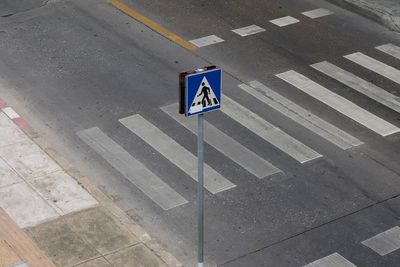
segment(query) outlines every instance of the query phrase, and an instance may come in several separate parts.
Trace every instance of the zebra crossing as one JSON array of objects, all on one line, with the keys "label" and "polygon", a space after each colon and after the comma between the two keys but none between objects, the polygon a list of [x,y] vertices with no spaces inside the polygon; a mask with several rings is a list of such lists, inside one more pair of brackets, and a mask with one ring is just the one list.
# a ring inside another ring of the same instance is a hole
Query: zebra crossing
[{"label": "zebra crossing", "polygon": [[[396,226],[361,242],[361,244],[367,247],[375,252],[381,256],[385,256],[391,253],[400,249],[400,226]],[[341,255],[336,252],[332,254],[305,265],[302,267],[357,267],[357,266]]]},{"label": "zebra crossing", "polygon": [[[215,148],[230,159],[240,165],[245,169],[257,177],[261,179],[274,174],[282,172],[281,170],[262,158],[227,135],[211,124],[205,121],[204,125],[205,129],[205,141]],[[178,104],[173,104],[162,108],[161,109],[168,115],[190,131],[195,134],[197,133],[197,126],[194,118],[186,118],[177,113],[178,108]]]},{"label": "zebra crossing", "polygon": [[365,68],[385,77],[397,83],[398,84],[400,84],[400,70],[379,61],[360,52],[357,52],[352,54],[344,56],[347,59]]},{"label": "zebra crossing", "polygon": [[[150,145],[175,165],[195,180],[197,180],[196,156],[177,143],[177,142],[164,133],[155,126],[139,115],[133,115],[119,120],[122,124]],[[214,194],[233,188],[236,186],[221,175],[207,164],[204,164],[204,185],[207,190]]]},{"label": "zebra crossing", "polygon": [[360,107],[343,97],[333,92],[296,71],[291,70],[286,72],[275,75],[285,81],[312,97],[315,98],[339,112],[379,134],[383,136],[387,136],[399,132],[400,128],[384,120]]},{"label": "zebra crossing", "polygon": [[122,174],[145,194],[163,209],[166,210],[188,203],[184,198],[138,161],[117,143],[106,135],[99,128],[95,127],[78,132],[77,135],[88,145],[94,150],[112,166]]},{"label": "zebra crossing", "polygon": [[[163,210],[173,209],[190,202],[183,197],[164,180],[155,174],[120,145],[109,137],[98,128],[94,127],[80,131],[76,134],[95,151]],[[343,150],[349,149],[363,145],[364,141],[322,118],[258,81],[251,81],[247,83],[238,84],[238,88],[255,98],[258,104],[264,105],[277,111],[290,121],[319,136]],[[273,124],[229,96],[224,94],[221,114],[242,127],[237,131],[247,131],[261,138],[266,143],[278,149],[273,154],[279,153],[295,160],[300,164],[306,164],[324,156],[318,152],[318,147],[310,147]],[[400,132],[400,128],[357,105],[304,75],[292,70],[276,74],[276,77],[330,107],[373,132],[385,137]],[[196,156],[142,115],[135,114],[118,120],[133,134],[137,136],[190,178],[196,181],[197,177],[196,165]],[[278,167],[248,148],[239,140],[234,139],[222,129],[206,120],[205,125],[205,141],[219,153],[242,168],[257,179],[263,179],[280,173],[285,175],[285,170]],[[308,66],[318,74],[332,78],[337,82],[350,88],[389,108],[395,112],[400,113],[400,98],[395,95],[348,71],[327,61],[323,61]],[[235,189],[238,186],[206,163],[205,170],[205,188],[212,194],[217,194]],[[191,118],[185,118],[177,113],[178,103],[172,103],[159,109],[172,119],[181,127],[194,134],[196,133],[196,122]],[[375,70],[386,77],[394,74],[397,69],[361,53],[355,53],[347,57],[367,67],[372,62],[378,61],[380,66],[384,64],[387,67]],[[375,48],[397,56],[400,48],[392,44]]]}]

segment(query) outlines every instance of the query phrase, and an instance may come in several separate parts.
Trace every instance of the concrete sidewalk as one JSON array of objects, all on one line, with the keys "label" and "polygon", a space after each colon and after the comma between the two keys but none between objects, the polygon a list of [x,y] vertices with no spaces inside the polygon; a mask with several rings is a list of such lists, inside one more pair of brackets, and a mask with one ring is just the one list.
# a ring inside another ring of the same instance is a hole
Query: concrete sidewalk
[{"label": "concrete sidewalk", "polygon": [[182,266],[175,258],[161,247],[141,228],[137,225],[105,195],[87,179],[83,177],[61,157],[51,150],[48,146],[13,109],[0,100],[0,267],[12,266],[25,267],[70,267],[74,266],[85,267],[153,267]]},{"label": "concrete sidewalk", "polygon": [[400,32],[400,0],[329,0],[334,3],[342,6],[355,12],[370,18],[379,22],[385,25],[391,29],[395,31]]}]

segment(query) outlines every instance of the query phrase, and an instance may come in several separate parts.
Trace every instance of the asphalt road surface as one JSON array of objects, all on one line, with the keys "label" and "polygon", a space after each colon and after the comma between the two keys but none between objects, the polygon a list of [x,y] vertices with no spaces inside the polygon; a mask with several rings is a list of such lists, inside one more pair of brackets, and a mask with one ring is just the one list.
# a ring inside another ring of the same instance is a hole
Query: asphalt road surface
[{"label": "asphalt road surface", "polygon": [[206,147],[205,251],[207,265],[233,266],[302,266],[318,260],[313,266],[399,266],[400,258],[399,218],[400,206],[400,36],[371,21],[322,0],[237,1],[123,0],[126,5],[198,47],[190,50],[166,38],[102,0],[48,1],[4,1],[0,3],[0,82],[0,96],[16,108],[49,142],[187,266],[193,266],[196,261],[196,148],[195,121],[178,116],[178,73],[208,65],[216,65],[224,69],[222,110],[205,115]]}]

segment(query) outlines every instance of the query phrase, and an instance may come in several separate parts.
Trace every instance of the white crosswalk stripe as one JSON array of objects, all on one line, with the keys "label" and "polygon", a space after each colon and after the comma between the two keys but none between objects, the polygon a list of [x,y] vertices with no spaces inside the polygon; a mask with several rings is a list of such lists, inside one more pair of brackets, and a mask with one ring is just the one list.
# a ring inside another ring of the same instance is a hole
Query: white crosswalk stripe
[{"label": "white crosswalk stripe", "polygon": [[315,69],[342,83],[355,90],[382,104],[395,111],[400,113],[400,98],[369,82],[364,80],[357,76],[328,62],[324,61],[319,63],[310,65]]},{"label": "white crosswalk stripe", "polygon": [[250,86],[243,84],[238,86],[239,87],[267,105],[296,122],[343,149],[346,149],[363,144],[361,141],[315,115],[269,88],[258,81],[251,81]]},{"label": "white crosswalk stripe", "polygon": [[383,136],[387,136],[399,132],[400,128],[388,122],[365,110],[341,96],[337,95],[326,88],[311,80],[303,75],[292,70],[284,73],[278,74],[276,76],[294,86],[310,96],[315,98],[334,109],[364,126]]},{"label": "white crosswalk stripe", "polygon": [[197,46],[198,47],[210,46],[209,45],[220,43],[225,41],[221,38],[215,35],[211,35],[209,36],[208,36],[192,40],[189,42],[191,43]]},{"label": "white crosswalk stripe", "polygon": [[399,249],[400,249],[400,227],[396,226],[367,240],[363,241],[362,244],[370,248],[380,255],[384,256],[390,253]]},{"label": "white crosswalk stripe", "polygon": [[294,24],[300,22],[299,20],[293,17],[289,16],[286,16],[284,17],[272,20],[270,20],[270,23],[274,24],[280,27],[282,27]]},{"label": "white crosswalk stripe", "polygon": [[397,69],[379,61],[362,53],[359,52],[344,56],[346,58],[364,67],[385,77],[399,84],[400,84],[400,70]]},{"label": "white crosswalk stripe", "polygon": [[356,267],[356,265],[355,265],[349,261],[339,254],[337,253],[335,253],[330,255],[311,263],[304,266],[302,267]]},{"label": "white crosswalk stripe", "polygon": [[164,210],[168,210],[181,205],[189,202],[148,169],[141,163],[134,158],[118,144],[101,131],[99,128],[95,127],[76,133],[80,138],[126,178],[136,186],[146,195]]},{"label": "white crosswalk stripe", "polygon": [[387,44],[376,47],[376,49],[381,51],[398,59],[400,59],[400,47],[393,44]]},{"label": "white crosswalk stripe", "polygon": [[232,31],[237,34],[243,37],[256,34],[264,31],[266,30],[256,25],[251,25],[249,26],[233,30]]},{"label": "white crosswalk stripe", "polygon": [[[179,168],[186,173],[192,178],[197,181],[197,170],[196,166],[197,158],[190,152],[180,145],[175,141],[141,116],[139,115],[133,115],[119,120],[122,124],[142,139]],[[214,194],[237,187],[232,183],[205,163],[204,168],[204,178],[205,188]]]},{"label": "white crosswalk stripe", "polygon": [[280,129],[271,124],[262,118],[236,102],[225,95],[224,94],[223,99],[222,111],[227,115],[251,131],[276,147],[301,163],[307,162],[317,158],[321,157],[323,156],[287,134]]},{"label": "white crosswalk stripe", "polygon": [[[206,121],[204,122],[205,134],[205,141],[226,156],[257,177],[261,179],[280,172],[282,171],[267,161],[266,161],[221,131],[211,124]],[[178,108],[178,104],[174,104],[161,108],[163,111],[193,133],[196,133],[196,121],[192,118],[187,118],[177,113]]]},{"label": "white crosswalk stripe", "polygon": [[319,8],[317,9],[316,9],[304,12],[302,14],[312,19],[314,19],[326,16],[333,14],[333,12],[327,9],[323,8]]}]

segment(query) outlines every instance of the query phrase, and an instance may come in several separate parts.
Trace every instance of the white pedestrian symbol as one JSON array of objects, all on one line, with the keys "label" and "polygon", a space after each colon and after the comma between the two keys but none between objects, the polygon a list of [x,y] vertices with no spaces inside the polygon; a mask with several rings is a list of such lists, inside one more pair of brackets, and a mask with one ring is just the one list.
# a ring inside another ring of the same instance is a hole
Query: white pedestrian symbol
[{"label": "white pedestrian symbol", "polygon": [[215,94],[206,77],[204,77],[201,82],[197,91],[194,99],[192,103],[189,111],[191,114],[199,112],[205,109],[211,108],[219,105],[219,102]]}]

